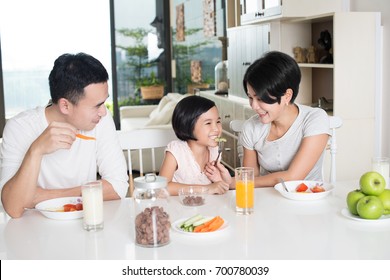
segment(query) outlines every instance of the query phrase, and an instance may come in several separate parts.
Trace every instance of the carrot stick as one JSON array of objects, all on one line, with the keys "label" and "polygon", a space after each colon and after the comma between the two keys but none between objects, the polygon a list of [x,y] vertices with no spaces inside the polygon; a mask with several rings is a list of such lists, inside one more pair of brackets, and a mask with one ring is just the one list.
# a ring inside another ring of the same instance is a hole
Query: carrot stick
[{"label": "carrot stick", "polygon": [[218,229],[223,225],[224,221],[220,216],[216,216],[211,223],[204,227],[200,229],[200,232],[209,232],[214,231]]},{"label": "carrot stick", "polygon": [[215,217],[209,221],[203,224],[203,225],[207,226],[214,222],[217,218],[219,216],[217,216]]},{"label": "carrot stick", "polygon": [[206,227],[203,223],[202,225],[196,226],[193,231],[194,232],[200,232],[201,230],[202,229]]},{"label": "carrot stick", "polygon": [[96,138],[94,137],[92,137],[80,134],[76,134],[76,138],[77,137],[84,140],[96,140]]},{"label": "carrot stick", "polygon": [[217,216],[215,217],[209,221],[194,228],[194,232],[201,232],[201,230],[208,227],[211,223],[217,219]]},{"label": "carrot stick", "polygon": [[219,217],[219,219],[218,219],[208,227],[209,231],[214,231],[218,229],[224,224],[224,220],[223,219]]}]

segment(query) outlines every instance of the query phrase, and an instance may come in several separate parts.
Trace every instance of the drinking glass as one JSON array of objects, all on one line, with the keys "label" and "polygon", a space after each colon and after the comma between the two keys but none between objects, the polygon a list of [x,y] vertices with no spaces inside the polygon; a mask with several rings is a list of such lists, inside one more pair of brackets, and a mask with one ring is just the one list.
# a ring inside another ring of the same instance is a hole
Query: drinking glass
[{"label": "drinking glass", "polygon": [[386,188],[389,188],[389,180],[390,174],[389,176],[390,170],[390,158],[386,157],[375,157],[373,158],[372,159],[372,170],[377,172],[379,173],[385,178],[386,182]]},{"label": "drinking glass", "polygon": [[81,189],[83,201],[83,210],[84,214],[83,223],[83,228],[88,231],[95,231],[103,229],[104,225],[103,216],[103,187],[101,181],[96,181],[92,182],[89,182],[81,186]]},{"label": "drinking glass", "polygon": [[235,169],[236,193],[236,213],[245,215],[253,213],[254,207],[254,169],[250,167],[240,167]]}]

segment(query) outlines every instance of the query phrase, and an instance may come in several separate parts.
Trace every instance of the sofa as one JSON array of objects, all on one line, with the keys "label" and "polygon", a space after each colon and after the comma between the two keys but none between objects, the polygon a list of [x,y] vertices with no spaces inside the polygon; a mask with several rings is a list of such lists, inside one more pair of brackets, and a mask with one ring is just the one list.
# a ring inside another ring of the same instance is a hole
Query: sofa
[{"label": "sofa", "polygon": [[163,97],[157,105],[146,105],[128,106],[124,106],[120,107],[120,125],[122,131],[127,131],[135,129],[146,128],[171,128],[171,122],[173,111],[177,103],[183,98],[189,95],[189,94],[169,93]]},{"label": "sofa", "polygon": [[[173,111],[177,103],[183,98],[190,94],[169,93],[163,97],[157,105],[120,106],[120,119],[121,131],[126,131],[138,129],[153,128],[172,129],[171,123]],[[151,150],[144,150],[143,162],[144,172],[145,173],[153,172],[151,160]],[[163,160],[165,148],[158,148],[155,150],[156,158],[156,167],[159,169]],[[131,154],[133,165],[133,169],[139,170],[139,154],[132,150]]]}]

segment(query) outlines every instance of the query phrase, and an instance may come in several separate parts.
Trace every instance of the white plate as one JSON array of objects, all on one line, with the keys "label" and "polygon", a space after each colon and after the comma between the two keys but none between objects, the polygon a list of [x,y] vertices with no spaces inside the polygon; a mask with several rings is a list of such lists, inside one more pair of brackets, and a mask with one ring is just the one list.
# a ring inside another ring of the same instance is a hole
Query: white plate
[{"label": "white plate", "polygon": [[[299,180],[295,181],[287,181],[285,182],[286,186],[289,191],[288,193],[284,188],[281,183],[279,183],[273,187],[280,193],[280,194],[286,198],[293,200],[306,201],[311,200],[315,200],[323,198],[329,195],[333,189],[333,185],[325,183],[318,181],[312,181]],[[296,187],[301,183],[305,183],[309,188],[308,192],[303,193],[295,191]],[[310,188],[311,188],[319,184],[323,184],[322,186],[325,190],[324,192],[314,193],[310,192]]]},{"label": "white plate", "polygon": [[364,219],[356,215],[351,214],[348,209],[349,208],[345,208],[341,210],[341,213],[343,216],[356,221],[363,222],[367,222],[371,223],[376,222],[390,222],[390,215],[383,215],[378,219]]},{"label": "white plate", "polygon": [[52,219],[61,220],[67,220],[78,219],[83,217],[83,211],[60,212],[42,211],[45,210],[57,209],[63,207],[63,205],[68,204],[73,204],[82,203],[82,198],[80,197],[62,197],[64,198],[59,198],[43,201],[37,204],[35,207],[38,211],[39,209],[41,213],[48,218]]},{"label": "white plate", "polygon": [[224,219],[224,223],[218,230],[211,232],[189,232],[183,231],[180,227],[183,222],[189,219],[189,217],[187,218],[180,219],[174,222],[171,227],[173,230],[179,233],[186,234],[184,235],[196,236],[200,237],[201,236],[209,236],[218,235],[224,232],[229,226],[228,222],[225,220]]}]

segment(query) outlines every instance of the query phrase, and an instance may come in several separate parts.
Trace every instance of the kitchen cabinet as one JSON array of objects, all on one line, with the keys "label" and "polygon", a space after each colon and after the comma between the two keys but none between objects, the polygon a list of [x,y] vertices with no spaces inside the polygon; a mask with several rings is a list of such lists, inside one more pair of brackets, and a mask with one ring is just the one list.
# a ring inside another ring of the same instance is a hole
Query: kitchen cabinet
[{"label": "kitchen cabinet", "polygon": [[236,96],[246,98],[246,95],[243,88],[242,81],[245,72],[249,65],[252,63],[264,53],[269,50],[269,40],[268,42],[270,28],[270,24],[259,24],[257,25],[251,25],[229,28],[227,32],[228,36],[228,54],[229,66],[228,70],[229,86],[229,92],[232,92]]},{"label": "kitchen cabinet", "polygon": [[321,14],[332,12],[347,11],[349,8],[349,0],[275,0],[240,0],[240,17],[241,25],[257,23],[267,21],[283,19],[287,18],[306,17]]},{"label": "kitchen cabinet", "polygon": [[[249,26],[247,32],[240,32],[239,28],[228,29],[229,42],[228,57],[230,86],[229,95],[246,98],[242,88],[242,79],[248,65],[243,66],[243,62],[251,62],[267,50],[278,50],[294,56],[293,48],[298,46],[306,48],[316,44],[322,30],[328,30],[331,35],[333,44],[332,48],[333,64],[305,63],[299,63],[302,75],[299,95],[295,102],[311,106],[320,98],[333,99],[333,110],[327,113],[339,116],[343,119],[343,125],[337,132],[337,179],[344,180],[357,178],[365,172],[371,169],[371,159],[374,155],[376,139],[381,133],[376,115],[381,97],[381,38],[380,13],[368,12],[335,12],[316,16],[293,18],[283,18],[279,20],[265,21]],[[240,36],[251,37],[250,33],[253,32],[252,38],[256,38],[262,28],[269,32],[269,37],[264,35],[262,44],[256,40],[243,42]],[[252,47],[260,49],[253,57],[244,55],[251,51]],[[260,45],[268,47],[262,49],[256,47]],[[243,116],[244,120],[248,118],[247,114]],[[284,6],[288,1],[283,1]]]},{"label": "kitchen cabinet", "polygon": [[[341,117],[344,125],[337,131],[337,178],[342,180],[356,178],[371,168],[371,159],[374,155],[375,145],[375,136],[378,132],[375,115],[377,108],[376,100],[380,98],[380,71],[381,42],[380,13],[362,12],[337,12],[328,15],[289,21],[281,21],[271,28],[274,32],[271,37],[276,36],[276,40],[271,39],[270,50],[279,50],[293,56],[293,48],[299,46],[307,48],[311,45],[315,45],[319,37],[320,31],[327,29],[331,33],[333,44],[333,64],[310,64],[304,63],[300,64],[302,75],[300,91],[296,102],[309,105],[317,102],[320,97],[325,97],[333,100],[333,111],[328,113]],[[358,33],[356,27],[360,28]]]}]

